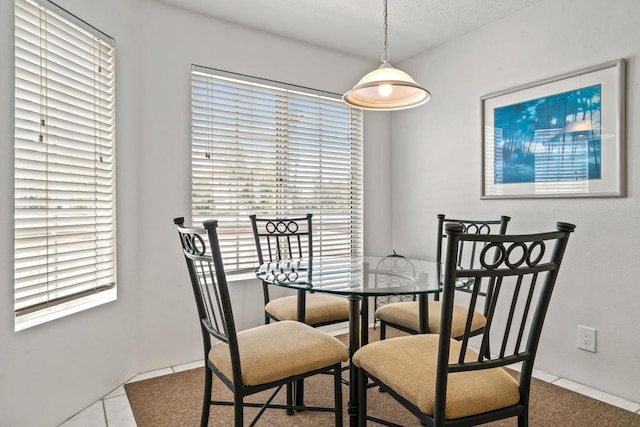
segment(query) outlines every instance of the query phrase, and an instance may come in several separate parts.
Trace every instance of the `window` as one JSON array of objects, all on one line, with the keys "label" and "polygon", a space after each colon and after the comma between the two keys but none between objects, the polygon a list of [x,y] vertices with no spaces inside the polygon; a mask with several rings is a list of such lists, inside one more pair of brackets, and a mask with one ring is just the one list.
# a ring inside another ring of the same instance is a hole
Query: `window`
[{"label": "window", "polygon": [[15,329],[19,330],[116,299],[116,293],[114,123],[114,41],[100,32],[54,4],[46,1],[15,0],[15,180],[14,184],[15,234]]},{"label": "window", "polygon": [[362,112],[348,107],[335,95],[194,66],[192,72],[192,219],[195,223],[211,218],[218,219],[221,244],[227,269],[231,272],[253,271],[258,261],[249,217],[250,214],[276,216],[302,216],[312,212],[314,229],[314,251],[316,256],[362,255],[363,233]]}]

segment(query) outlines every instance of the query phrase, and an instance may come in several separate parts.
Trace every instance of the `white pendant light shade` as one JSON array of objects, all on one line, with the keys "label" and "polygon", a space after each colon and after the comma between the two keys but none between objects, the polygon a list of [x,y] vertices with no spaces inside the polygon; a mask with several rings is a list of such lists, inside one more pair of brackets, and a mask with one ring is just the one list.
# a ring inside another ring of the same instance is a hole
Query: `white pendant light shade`
[{"label": "white pendant light shade", "polygon": [[352,89],[344,94],[342,98],[345,103],[354,107],[367,110],[387,111],[407,109],[424,104],[430,99],[430,93],[419,85],[406,73],[394,67],[386,61],[379,68],[366,74]]},{"label": "white pendant light shade", "polygon": [[387,17],[387,0],[383,0],[384,11],[383,15],[384,21],[384,47],[381,66],[377,69],[368,73],[349,91],[344,94],[342,98],[345,103],[353,107],[366,110],[388,111],[405,109],[419,106],[429,101],[431,96],[429,92],[416,83],[414,79],[406,73],[394,67],[389,63],[388,42],[387,32],[388,28]]}]

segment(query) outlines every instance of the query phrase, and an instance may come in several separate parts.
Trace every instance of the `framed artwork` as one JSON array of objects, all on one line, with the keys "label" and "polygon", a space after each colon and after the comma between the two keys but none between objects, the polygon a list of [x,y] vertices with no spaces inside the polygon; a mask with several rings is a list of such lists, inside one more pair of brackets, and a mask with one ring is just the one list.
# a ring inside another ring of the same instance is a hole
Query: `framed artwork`
[{"label": "framed artwork", "polygon": [[625,190],[625,83],[624,60],[619,60],[587,69],[481,97],[483,135],[482,142],[482,199],[505,198],[602,197],[623,197]]}]

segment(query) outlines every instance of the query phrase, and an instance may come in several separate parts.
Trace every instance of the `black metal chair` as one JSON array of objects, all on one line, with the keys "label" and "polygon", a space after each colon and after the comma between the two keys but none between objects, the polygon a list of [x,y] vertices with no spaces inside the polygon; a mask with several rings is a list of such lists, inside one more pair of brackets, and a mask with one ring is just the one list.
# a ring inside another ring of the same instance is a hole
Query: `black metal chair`
[{"label": "black metal chair", "polygon": [[[377,263],[376,270],[381,271],[389,271],[407,275],[413,277],[416,275],[415,268],[411,260],[402,255],[397,254],[394,249],[393,254],[384,257]],[[378,296],[374,297],[374,312],[383,306],[391,303],[416,301],[416,295],[387,295],[383,296]],[[396,276],[380,274],[375,276],[375,288],[382,284],[386,287],[393,286],[393,281],[399,281]],[[378,318],[374,316],[374,329],[376,328]]]},{"label": "black metal chair", "polygon": [[[258,257],[259,264],[289,259],[294,260],[308,257],[313,254],[313,239],[312,214],[308,214],[304,217],[290,218],[277,218],[250,216]],[[346,299],[338,296],[300,291],[295,295],[270,299],[269,285],[263,281],[263,290],[265,309],[265,325],[272,320],[278,321],[285,320],[299,320],[315,327],[349,321],[349,305]]]},{"label": "black metal chair", "polygon": [[[385,339],[387,326],[412,334],[417,334],[420,330],[419,305],[417,301],[388,304],[375,312],[376,319],[380,320],[380,339]],[[442,264],[442,250],[446,236],[444,229],[446,224],[454,223],[462,225],[462,233],[479,235],[496,234],[505,234],[510,217],[503,216],[498,220],[471,220],[447,218],[442,214],[438,214],[438,243],[436,257],[438,263]],[[461,337],[466,325],[470,321],[472,334],[480,334],[486,322],[486,315],[490,304],[493,284],[489,282],[472,298],[484,297],[485,302],[483,310],[468,310],[468,304],[454,306],[454,311],[452,333],[454,338]],[[476,253],[482,250],[483,242],[467,242],[461,249],[458,255],[457,265],[461,268],[474,266]],[[440,333],[440,318],[441,306],[439,301],[439,294],[435,294],[435,300],[428,303],[428,333]],[[459,287],[459,291],[470,293],[469,288]],[[475,299],[469,303],[476,306]]]},{"label": "black metal chair", "polygon": [[[236,332],[232,308],[216,229],[217,220],[204,221],[204,227],[184,227],[184,218],[174,218],[194,292],[199,317],[204,347],[205,369],[205,384],[201,426],[208,426],[210,405],[234,405],[234,426],[243,426],[243,407],[262,407],[251,425],[255,423],[267,408],[285,409],[289,415],[295,410],[335,411],[335,425],[342,426],[342,400],[341,363],[348,361],[349,353],[347,347],[334,337],[303,323],[294,321],[284,321]],[[320,373],[329,373],[333,375],[335,404],[333,408],[293,405],[292,384],[296,381]],[[233,392],[233,402],[216,401],[211,399],[213,373]],[[245,397],[261,391],[276,388],[265,404],[243,402]],[[272,400],[284,384],[287,388],[287,405],[272,404]],[[219,341],[212,344],[212,338]]]},{"label": "black metal chair", "polygon": [[[469,426],[517,416],[519,427],[528,426],[529,395],[533,366],[545,317],[569,237],[576,226],[560,222],[556,224],[557,231],[525,235],[484,235],[465,233],[462,224],[446,224],[447,245],[445,262],[440,334],[421,334],[388,339],[372,343],[359,349],[351,359],[358,368],[358,380],[361,387],[370,379],[381,387],[419,419],[421,423],[430,426]],[[487,315],[487,322],[480,335],[473,337],[468,323],[459,341],[451,338],[456,290],[463,280],[475,297],[485,281],[494,281],[493,295]],[[481,244],[482,249],[473,254],[476,264],[470,268],[460,268],[457,261],[463,246],[474,243]],[[361,393],[359,404],[360,418],[364,427],[367,418],[385,425],[396,424],[366,416],[366,393]],[[508,373],[503,367],[522,362],[518,380]],[[498,354],[486,354],[490,340],[493,347],[499,349]]]}]

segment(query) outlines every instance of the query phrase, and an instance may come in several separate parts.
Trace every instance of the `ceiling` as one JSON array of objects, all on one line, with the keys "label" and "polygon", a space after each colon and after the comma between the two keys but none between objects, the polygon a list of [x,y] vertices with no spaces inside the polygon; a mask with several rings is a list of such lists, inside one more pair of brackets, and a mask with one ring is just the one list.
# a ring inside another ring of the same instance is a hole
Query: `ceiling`
[{"label": "ceiling", "polygon": [[[229,22],[349,54],[377,61],[383,52],[383,0],[157,0],[162,2]],[[399,62],[480,27],[507,16],[542,0],[388,0],[388,35],[390,62]]]}]

